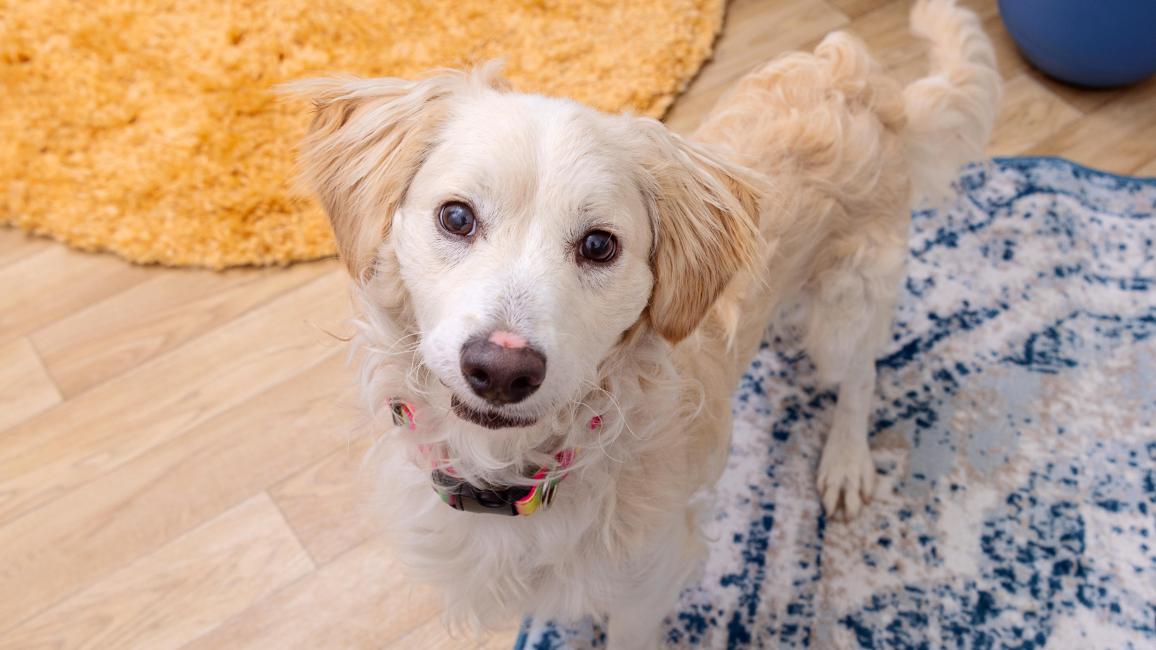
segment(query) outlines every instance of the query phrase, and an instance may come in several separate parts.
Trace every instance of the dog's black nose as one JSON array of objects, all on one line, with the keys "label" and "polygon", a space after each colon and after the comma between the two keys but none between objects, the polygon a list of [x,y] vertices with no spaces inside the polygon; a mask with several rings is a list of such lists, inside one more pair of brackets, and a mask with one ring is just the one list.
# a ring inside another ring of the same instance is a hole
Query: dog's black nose
[{"label": "dog's black nose", "polygon": [[495,406],[520,402],[535,392],[544,380],[546,372],[546,358],[543,354],[526,344],[524,339],[502,332],[496,332],[488,336],[478,336],[471,339],[461,348],[460,367],[463,376],[475,394]]}]

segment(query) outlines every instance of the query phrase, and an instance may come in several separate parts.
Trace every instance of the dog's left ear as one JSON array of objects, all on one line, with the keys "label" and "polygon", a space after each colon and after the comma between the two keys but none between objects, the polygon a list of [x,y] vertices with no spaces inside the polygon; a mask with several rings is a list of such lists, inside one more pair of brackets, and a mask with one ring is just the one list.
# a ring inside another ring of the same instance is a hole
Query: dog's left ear
[{"label": "dog's left ear", "polygon": [[641,184],[649,198],[655,234],[655,246],[652,261],[655,283],[649,307],[649,320],[657,332],[673,344],[681,341],[698,327],[733,276],[741,269],[753,267],[758,260],[761,240],[758,228],[760,184],[752,172],[729,162],[704,148],[684,140],[653,120],[638,118],[636,128],[645,137],[643,167],[646,175]]}]

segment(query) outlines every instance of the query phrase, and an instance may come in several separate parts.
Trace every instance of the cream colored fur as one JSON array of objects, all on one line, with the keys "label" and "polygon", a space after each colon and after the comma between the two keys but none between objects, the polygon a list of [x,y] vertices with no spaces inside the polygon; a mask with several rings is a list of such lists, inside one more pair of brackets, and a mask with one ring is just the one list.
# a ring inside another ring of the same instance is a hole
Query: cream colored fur
[{"label": "cream colored fur", "polygon": [[[887,76],[857,40],[834,32],[811,54],[788,54],[746,77],[723,99],[688,143],[652,120],[606,115],[570,102],[508,92],[487,68],[468,74],[446,72],[415,82],[386,79],[313,81],[296,88],[316,98],[319,116],[303,148],[305,173],[327,205],[360,309],[361,384],[372,430],[381,436],[374,457],[384,482],[383,510],[402,555],[420,578],[443,586],[449,620],[471,630],[515,624],[524,613],[566,619],[609,614],[609,644],[620,649],[656,647],[660,623],[697,567],[704,547],[698,521],[725,462],[730,434],[729,397],[768,324],[792,319],[823,378],[839,388],[839,397],[818,473],[819,494],[828,513],[854,516],[871,497],[875,472],[866,442],[876,356],[886,339],[903,267],[910,207],[917,197],[938,197],[961,162],[981,155],[996,109],[1000,89],[992,52],[974,16],[948,0],[927,0],[913,9],[913,30],[932,41],[932,75],[904,89]],[[458,351],[467,337],[504,328],[532,341],[548,358],[546,381],[527,401],[500,408],[535,425],[491,431],[462,420],[450,411],[450,395],[481,409],[458,371]],[[473,483],[516,484],[561,448],[579,448],[578,458],[550,508],[525,519],[459,513],[439,502],[418,449],[429,442],[446,445],[456,469]],[[448,200],[469,200],[480,220],[478,237],[468,243],[447,238],[434,224],[438,206]],[[615,232],[622,250],[614,264],[595,268],[575,262],[575,240],[592,227]],[[393,426],[388,406],[391,397],[414,403],[418,423],[413,431]],[[594,414],[604,421],[595,431],[587,425]]]}]

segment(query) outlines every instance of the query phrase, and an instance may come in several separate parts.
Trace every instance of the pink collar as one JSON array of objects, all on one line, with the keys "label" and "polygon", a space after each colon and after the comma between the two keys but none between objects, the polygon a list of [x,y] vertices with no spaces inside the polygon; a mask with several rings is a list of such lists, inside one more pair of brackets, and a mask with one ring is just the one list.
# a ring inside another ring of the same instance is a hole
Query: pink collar
[{"label": "pink collar", "polygon": [[[486,514],[500,514],[512,516],[529,516],[547,507],[552,500],[558,485],[566,476],[578,450],[566,449],[555,454],[553,465],[540,467],[531,478],[535,482],[529,486],[475,486],[461,479],[447,461],[444,446],[438,445],[419,445],[419,452],[430,461],[433,489],[445,503],[456,510]],[[416,430],[417,424],[416,414],[411,404],[394,398],[390,403],[394,423],[398,426],[406,426],[411,430]],[[592,431],[601,427],[603,423],[601,416],[595,415],[590,420],[589,427]]]}]

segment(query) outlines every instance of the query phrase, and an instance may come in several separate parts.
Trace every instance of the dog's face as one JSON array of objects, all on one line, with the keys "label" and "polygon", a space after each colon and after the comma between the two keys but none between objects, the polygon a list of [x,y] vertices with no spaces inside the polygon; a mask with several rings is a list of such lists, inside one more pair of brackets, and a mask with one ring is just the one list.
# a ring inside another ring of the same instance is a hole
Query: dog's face
[{"label": "dog's face", "polygon": [[480,76],[445,75],[420,82],[369,80],[314,86],[319,112],[302,150],[307,172],[328,210],[343,257],[356,277],[369,283],[381,256],[394,255],[420,344],[420,361],[451,393],[449,406],[458,418],[489,428],[527,427],[597,389],[600,369],[628,333],[644,327],[676,343],[696,328],[732,274],[751,259],[757,240],[754,224],[755,193],[741,172],[668,134],[657,122],[599,113],[568,101],[504,92]]},{"label": "dog's face", "polygon": [[413,179],[392,223],[392,243],[420,330],[422,361],[453,394],[453,411],[462,418],[492,428],[529,425],[594,384],[599,363],[646,309],[653,285],[650,260],[653,238],[649,215],[632,161],[613,138],[621,124],[572,104],[523,95],[490,93],[457,98],[436,142]]}]

